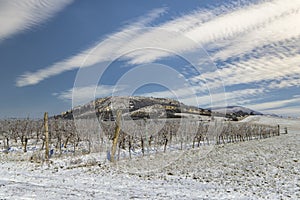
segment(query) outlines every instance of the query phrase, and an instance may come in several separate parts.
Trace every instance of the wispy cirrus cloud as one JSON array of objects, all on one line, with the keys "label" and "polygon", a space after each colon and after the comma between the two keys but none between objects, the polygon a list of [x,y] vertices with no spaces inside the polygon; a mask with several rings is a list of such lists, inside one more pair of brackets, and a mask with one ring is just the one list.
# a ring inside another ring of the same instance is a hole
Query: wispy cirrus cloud
[{"label": "wispy cirrus cloud", "polygon": [[271,81],[271,83],[267,86],[271,89],[279,89],[293,87],[295,86],[300,87],[300,80],[299,78],[300,74],[298,73],[294,74],[292,74],[287,77],[282,77],[281,79],[277,80],[275,80]]},{"label": "wispy cirrus cloud", "polygon": [[[203,10],[199,10],[160,25],[156,26],[150,31],[132,41],[142,46],[156,46],[157,48],[168,49],[178,52],[185,52],[192,51],[202,46],[209,52],[213,60],[225,60],[232,57],[239,56],[259,47],[277,42],[285,42],[285,40],[292,39],[300,35],[299,28],[297,21],[299,17],[300,1],[290,2],[279,0],[263,1],[249,5],[237,5],[229,3],[221,9]],[[155,52],[151,54],[146,54],[140,53],[133,56],[131,63],[138,64],[154,61],[161,57],[168,56],[169,54]],[[193,40],[195,44],[184,42],[180,42],[179,38],[170,37],[168,33],[161,32],[161,29],[173,31]]]},{"label": "wispy cirrus cloud", "polygon": [[[143,31],[139,29],[148,25],[150,21],[161,15],[165,10],[159,9],[154,11],[149,14],[140,21],[132,24],[106,38],[102,42],[104,48],[94,52],[95,56],[90,55],[88,61],[82,66],[88,66],[108,59],[123,52],[127,52],[133,49],[145,47],[156,47],[160,49],[174,50],[176,52],[185,52],[192,51],[202,45],[208,50],[213,58],[222,60],[244,54],[252,50],[274,42],[284,42],[285,40],[292,39],[300,35],[299,28],[295,22],[299,17],[300,1],[287,2],[282,0],[275,0],[271,1],[260,1],[256,3],[248,5],[237,5],[229,3],[213,9],[209,9],[197,10],[189,14],[184,15],[156,26],[152,27],[152,29]],[[60,62],[56,63],[49,67],[33,72],[28,72],[17,78],[17,85],[19,87],[36,84],[49,77],[54,76],[69,70],[79,68],[87,54],[99,43],[75,56]],[[144,53],[140,51],[130,55],[131,63],[136,64],[154,61],[160,57],[169,56],[167,52],[160,52],[156,51]],[[177,37],[172,37],[167,33],[163,33],[162,29],[176,32],[185,37],[191,38],[195,43],[180,42]],[[287,49],[278,53],[289,53]],[[256,55],[256,58],[263,55],[264,54]],[[212,51],[219,47],[218,51]],[[114,42],[111,42],[112,37]]]},{"label": "wispy cirrus cloud", "polygon": [[46,21],[52,17],[58,12],[60,11],[72,2],[74,0],[28,0],[24,1],[16,0],[0,0],[0,42],[5,39],[10,37],[18,33],[32,28],[37,25]]},{"label": "wispy cirrus cloud", "polygon": [[[290,56],[283,56],[279,57],[272,55],[267,56],[263,56],[259,58],[253,58],[226,64],[224,68],[218,70],[219,74],[213,72],[209,72],[198,77],[194,77],[191,79],[197,83],[197,79],[201,81],[203,77],[211,81],[213,87],[219,87],[223,81],[223,83],[228,86],[242,84],[258,83],[262,81],[270,81],[277,80],[272,84],[265,86],[271,89],[276,88],[276,81],[284,81],[281,86],[297,86],[298,82],[296,78],[300,76],[300,54],[296,55]],[[289,82],[292,78],[294,81]]]},{"label": "wispy cirrus cloud", "polygon": [[[76,100],[76,104],[81,105],[79,104],[84,104],[90,101],[100,97],[107,96],[112,96],[113,92],[118,92],[125,89],[127,87],[125,86],[102,85],[95,88],[94,84],[89,86],[73,88],[72,88],[68,90],[57,93],[53,93],[52,95],[55,96],[60,99],[66,101],[70,101],[75,98]],[[93,96],[90,95],[93,94]]]},{"label": "wispy cirrus cloud", "polygon": [[263,103],[255,104],[251,105],[250,103],[249,105],[251,108],[263,111],[278,110],[283,108],[284,107],[289,107],[289,106],[293,107],[297,107],[299,109],[295,110],[294,109],[294,113],[300,111],[300,105],[296,106],[293,104],[300,102],[300,98],[298,97],[296,97],[292,99],[287,99],[272,101]]},{"label": "wispy cirrus cloud", "polygon": [[[133,38],[143,34],[143,31],[139,29],[146,26],[151,22],[163,14],[167,10],[164,8],[160,8],[154,10],[150,12],[145,16],[138,19],[133,23],[126,26],[121,30],[109,36],[103,41],[101,50],[100,48],[96,49],[99,42],[97,42],[89,48],[80,53],[76,55],[54,64],[50,66],[39,70],[35,72],[27,72],[17,78],[16,86],[20,87],[37,84],[47,78],[58,75],[64,72],[82,67],[88,67],[100,62],[107,61],[116,56],[120,51],[120,46],[127,46],[124,44],[128,43]],[[127,50],[123,50],[124,52],[130,50],[130,46]],[[113,41],[113,43],[107,42],[105,41]],[[87,55],[88,59],[86,60]]]},{"label": "wispy cirrus cloud", "polygon": [[[290,42],[287,40],[293,40],[299,43],[299,39],[300,31],[300,27],[298,23],[300,16],[300,4],[293,5],[293,9],[286,10],[286,12],[278,13],[274,18],[262,24],[264,25],[259,24],[247,33],[239,35],[233,39],[227,40],[224,45],[222,50],[218,52],[213,55],[213,59],[225,60],[231,57],[238,56],[240,57],[245,54],[257,48],[272,44],[274,48],[279,48],[284,44]],[[282,53],[287,51],[287,49],[283,50],[283,48],[278,54]]]},{"label": "wispy cirrus cloud", "polygon": [[277,113],[275,114],[284,116],[293,117],[299,117],[300,107],[300,106],[287,106],[289,107],[285,107],[270,109],[263,111],[265,114],[272,114]]}]

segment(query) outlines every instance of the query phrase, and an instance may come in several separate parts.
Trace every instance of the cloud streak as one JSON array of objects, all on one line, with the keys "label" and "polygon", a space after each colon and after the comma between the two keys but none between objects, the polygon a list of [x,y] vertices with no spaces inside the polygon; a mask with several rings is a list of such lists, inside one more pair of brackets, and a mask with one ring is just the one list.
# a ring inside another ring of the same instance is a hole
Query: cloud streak
[{"label": "cloud streak", "polygon": [[299,96],[298,98],[289,99],[273,101],[257,104],[251,105],[248,105],[256,109],[261,110],[267,110],[276,109],[288,106],[292,104],[297,103],[300,101],[300,100]]},{"label": "cloud streak", "polygon": [[[89,48],[80,53],[79,54],[56,63],[48,67],[39,70],[35,72],[27,72],[17,78],[16,86],[20,87],[37,84],[47,78],[61,74],[61,73],[82,67],[88,67],[100,62],[109,61],[110,59],[118,54],[120,46],[122,46],[129,41],[134,37],[138,37],[138,35],[143,34],[140,28],[147,26],[150,22],[154,20],[163,14],[167,10],[164,8],[159,8],[161,9],[156,9],[150,12],[144,17],[142,17],[135,22],[131,24],[126,26],[121,30],[109,36],[104,40],[102,44],[102,48],[96,48],[99,42],[97,42]],[[108,42],[106,41],[114,41],[114,43]],[[87,55],[88,59],[86,60]]]},{"label": "cloud streak", "polygon": [[30,29],[37,25],[38,25],[46,21],[52,17],[58,12],[60,11],[72,2],[72,0],[28,0],[24,1],[14,0],[2,0],[0,3],[0,42],[5,39],[11,37],[16,34]]},{"label": "cloud streak", "polygon": [[[260,82],[273,81],[273,83],[265,87],[272,89],[278,87],[286,87],[297,86],[300,73],[300,54],[293,56],[283,56],[279,57],[271,55],[269,56],[263,56],[259,58],[253,58],[242,61],[234,62],[229,64],[225,64],[225,67],[219,70],[219,74],[214,72],[210,72],[194,78],[192,80],[196,82],[203,79],[203,77],[211,81],[213,87],[219,87],[223,81],[226,86],[242,84],[258,83]],[[281,84],[276,84],[277,81],[281,82]]]},{"label": "cloud streak", "polygon": [[[112,96],[113,92],[118,92],[123,90],[127,87],[125,86],[103,85],[96,87],[92,85],[90,86],[80,87],[76,88],[72,88],[66,91],[61,92],[57,93],[54,93],[51,95],[55,96],[60,99],[66,101],[70,101],[75,97],[73,96],[75,93],[76,102],[79,106],[81,103],[81,105],[86,103],[97,98],[107,96]],[[89,95],[94,93],[94,96]]]}]

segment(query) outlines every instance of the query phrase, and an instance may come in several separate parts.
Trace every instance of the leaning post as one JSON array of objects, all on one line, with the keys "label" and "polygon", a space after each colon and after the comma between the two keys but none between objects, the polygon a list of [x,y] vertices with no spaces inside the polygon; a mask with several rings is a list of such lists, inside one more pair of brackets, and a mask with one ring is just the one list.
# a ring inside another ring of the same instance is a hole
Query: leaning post
[{"label": "leaning post", "polygon": [[121,113],[122,113],[121,110],[117,110],[116,117],[116,124],[115,131],[113,139],[113,143],[111,153],[110,161],[113,162],[115,161],[115,155],[117,147],[118,139],[120,134],[121,124],[121,116],[122,118]]},{"label": "leaning post", "polygon": [[45,136],[45,159],[48,163],[49,159],[49,137],[48,122],[48,112],[45,112],[44,115],[44,120]]}]

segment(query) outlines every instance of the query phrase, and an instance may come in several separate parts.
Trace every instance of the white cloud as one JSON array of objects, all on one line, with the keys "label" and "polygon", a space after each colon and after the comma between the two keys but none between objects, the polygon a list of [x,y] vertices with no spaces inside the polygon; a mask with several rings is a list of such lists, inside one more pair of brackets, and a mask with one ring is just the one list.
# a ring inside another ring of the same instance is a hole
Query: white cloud
[{"label": "white cloud", "polygon": [[[165,12],[165,8],[159,8],[161,9],[156,9],[147,14],[146,16],[139,19],[135,22],[125,27],[120,31],[109,36],[104,40],[102,44],[102,48],[96,48],[99,43],[99,41],[86,50],[74,56],[60,62],[58,62],[46,68],[39,70],[35,72],[27,72],[17,78],[16,85],[20,87],[37,84],[43,80],[53,76],[58,75],[66,71],[72,70],[81,67],[88,67],[99,62],[108,61],[113,57],[120,54],[120,46],[124,46],[133,38],[143,33],[139,28],[145,27],[149,23],[158,17]],[[107,41],[114,41],[112,43]],[[122,51],[126,53],[126,50]],[[86,60],[87,55],[88,59]]]},{"label": "white cloud", "polygon": [[300,106],[291,106],[289,107],[280,108],[270,109],[263,112],[266,114],[274,114],[274,113],[278,115],[286,116],[291,117],[299,117],[300,110]]},{"label": "white cloud", "polygon": [[118,92],[126,88],[126,86],[101,85],[99,86],[89,85],[91,86],[80,87],[76,88],[72,88],[66,91],[61,92],[57,93],[53,93],[53,96],[55,96],[60,99],[66,101],[73,101],[77,105],[81,105],[86,104],[86,103],[99,97],[112,96],[114,92]]},{"label": "white cloud", "polygon": [[[249,89],[244,89],[225,92],[225,96],[224,97],[224,93],[213,94],[213,96],[208,95],[200,96],[199,95],[198,100],[199,104],[204,105],[204,107],[219,107],[230,105],[245,105],[249,100],[250,99],[262,94],[266,91],[262,88],[251,88]],[[213,98],[213,102],[211,101],[212,96]]]},{"label": "white cloud", "polygon": [[279,89],[293,87],[300,87],[300,81],[299,76],[300,78],[300,73],[295,73],[297,74],[292,74],[288,76],[284,77],[283,77],[280,79],[275,80],[271,82],[268,86],[271,89]]},{"label": "white cloud", "polygon": [[249,105],[251,108],[256,109],[262,111],[278,109],[281,109],[282,107],[286,107],[291,105],[292,104],[300,102],[300,98],[299,97],[297,98],[282,100],[273,101],[262,103],[257,104]]},{"label": "white cloud", "polygon": [[[237,56],[241,56],[246,53],[258,47],[262,47],[262,46],[271,44],[275,44],[279,42],[285,43],[286,40],[292,39],[300,36],[300,27],[298,24],[300,17],[300,5],[295,4],[296,9],[292,9],[284,15],[281,13],[275,13],[279,15],[274,20],[270,20],[270,22],[264,23],[263,26],[258,26],[261,24],[257,24],[258,27],[250,30],[246,34],[242,34],[239,36],[231,40],[227,40],[225,48],[221,51],[220,51],[213,55],[213,59],[218,59],[225,60],[231,57]],[[286,52],[287,50],[282,49],[283,52]],[[277,55],[282,52],[276,52]],[[278,45],[282,47],[282,43]]]},{"label": "white cloud", "polygon": [[[225,64],[224,68],[218,70],[219,73],[213,72],[209,72],[197,77],[193,77],[191,80],[195,82],[200,81],[204,78],[210,81],[212,87],[220,87],[223,82],[225,86],[229,86],[241,84],[250,84],[263,82],[268,81],[275,81],[269,85],[264,87],[271,89],[283,87],[293,86],[297,85],[300,74],[300,54],[291,57],[287,56],[278,57],[274,56],[263,56],[259,58],[254,58],[248,59],[244,61],[240,61],[234,62],[230,64]],[[277,81],[280,81],[281,85],[276,84]]]},{"label": "white cloud", "polygon": [[55,15],[58,12],[72,2],[72,0],[24,0],[26,1],[20,0],[0,0],[0,41],[9,37],[15,34],[32,28],[32,27],[44,22]]},{"label": "white cloud", "polygon": [[186,35],[201,43],[208,43],[220,40],[221,39],[229,39],[243,33],[247,33],[265,25],[277,19],[280,19],[283,14],[292,12],[295,8],[299,9],[300,1],[287,2],[280,0],[273,1],[269,1],[257,4],[251,5],[232,12],[226,13],[206,23],[202,26],[196,27],[190,31],[186,33]]}]

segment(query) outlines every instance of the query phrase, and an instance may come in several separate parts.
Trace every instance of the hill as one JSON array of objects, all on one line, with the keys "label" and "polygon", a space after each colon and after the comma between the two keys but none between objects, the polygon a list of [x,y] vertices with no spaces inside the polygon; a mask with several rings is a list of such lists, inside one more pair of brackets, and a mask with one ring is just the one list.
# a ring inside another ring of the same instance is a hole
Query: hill
[{"label": "hill", "polygon": [[206,109],[200,108],[193,106],[186,105],[176,100],[168,98],[142,97],[141,96],[117,96],[111,97],[99,98],[90,102],[86,104],[82,105],[76,107],[71,110],[64,112],[59,115],[53,117],[59,118],[72,119],[74,115],[78,118],[91,118],[96,116],[106,121],[114,121],[114,113],[118,110],[122,110],[122,115],[124,119],[131,119],[138,120],[136,119],[155,118],[169,118],[192,117],[197,117],[201,119],[200,115],[201,116],[216,116],[225,117],[231,120],[238,120],[246,116],[253,115],[263,115],[262,113],[255,111],[251,109],[240,106],[215,107]]},{"label": "hill", "polygon": [[117,96],[115,97],[111,97],[99,98],[84,105],[78,106],[71,110],[67,111],[55,116],[56,118],[60,118],[71,119],[75,116],[79,118],[85,118],[94,117],[95,113],[100,118],[104,120],[114,120],[114,113],[118,110],[122,110],[122,114],[124,119],[128,119],[161,118],[177,118],[187,116],[182,114],[211,116],[210,110],[206,109],[198,108],[194,106],[189,106],[182,103],[176,100],[167,98],[142,97],[138,96]]},{"label": "hill", "polygon": [[242,117],[248,116],[251,115],[263,115],[263,114],[254,110],[241,106],[228,106],[226,107],[215,107],[209,108],[207,109],[214,113],[216,114],[214,115],[224,115],[228,118],[235,119]]}]

